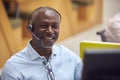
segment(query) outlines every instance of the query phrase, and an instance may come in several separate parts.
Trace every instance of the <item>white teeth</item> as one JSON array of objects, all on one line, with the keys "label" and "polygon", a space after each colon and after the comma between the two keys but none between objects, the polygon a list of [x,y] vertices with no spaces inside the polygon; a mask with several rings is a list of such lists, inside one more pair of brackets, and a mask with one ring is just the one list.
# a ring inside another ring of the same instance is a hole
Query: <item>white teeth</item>
[{"label": "white teeth", "polygon": [[51,40],[53,38],[51,37],[45,37],[45,39],[47,39]]}]

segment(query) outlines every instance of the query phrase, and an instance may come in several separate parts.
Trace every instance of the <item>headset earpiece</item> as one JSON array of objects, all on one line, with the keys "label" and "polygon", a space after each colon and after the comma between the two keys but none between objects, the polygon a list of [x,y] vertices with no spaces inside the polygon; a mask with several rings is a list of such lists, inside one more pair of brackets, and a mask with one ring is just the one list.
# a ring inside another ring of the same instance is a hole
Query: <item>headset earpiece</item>
[{"label": "headset earpiece", "polygon": [[32,31],[32,25],[30,23],[28,26],[28,30],[31,31]]},{"label": "headset earpiece", "polygon": [[32,25],[31,24],[27,24],[29,25],[27,26],[30,33],[39,41],[41,40],[33,33],[33,29],[34,29]]}]

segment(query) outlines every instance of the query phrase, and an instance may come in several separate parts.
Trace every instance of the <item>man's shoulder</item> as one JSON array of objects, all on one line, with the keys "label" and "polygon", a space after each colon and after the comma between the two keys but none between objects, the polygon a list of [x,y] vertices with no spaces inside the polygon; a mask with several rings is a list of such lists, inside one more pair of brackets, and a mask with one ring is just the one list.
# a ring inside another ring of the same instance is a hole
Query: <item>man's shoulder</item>
[{"label": "man's shoulder", "polygon": [[55,49],[61,52],[61,51],[65,51],[64,52],[66,51],[68,52],[72,52],[72,51],[63,45],[55,45],[54,44],[53,49]]},{"label": "man's shoulder", "polygon": [[54,45],[53,47],[58,49],[65,50],[70,50],[68,48],[63,45],[57,44],[59,45]]},{"label": "man's shoulder", "polygon": [[[80,57],[74,52],[68,48],[63,45],[55,45],[55,47],[57,47],[60,51],[59,56],[62,57],[63,60],[70,60],[74,62],[75,61],[76,62],[80,62],[81,64],[82,61]],[[57,53],[58,53],[58,52],[57,51]]]},{"label": "man's shoulder", "polygon": [[77,56],[76,53],[71,50],[63,45],[55,45],[54,48],[55,49],[59,50],[57,51],[61,53],[60,54],[68,56]]},{"label": "man's shoulder", "polygon": [[7,61],[8,62],[16,62],[24,59],[24,58],[26,54],[26,48],[25,48],[22,50],[17,52],[10,57]]}]

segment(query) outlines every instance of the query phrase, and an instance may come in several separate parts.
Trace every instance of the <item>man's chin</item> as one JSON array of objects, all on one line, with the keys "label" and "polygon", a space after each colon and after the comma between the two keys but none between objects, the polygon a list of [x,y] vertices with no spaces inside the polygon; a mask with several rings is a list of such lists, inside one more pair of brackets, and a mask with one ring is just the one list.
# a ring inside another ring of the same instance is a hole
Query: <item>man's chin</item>
[{"label": "man's chin", "polygon": [[52,48],[54,44],[49,44],[41,42],[42,47],[47,48]]}]

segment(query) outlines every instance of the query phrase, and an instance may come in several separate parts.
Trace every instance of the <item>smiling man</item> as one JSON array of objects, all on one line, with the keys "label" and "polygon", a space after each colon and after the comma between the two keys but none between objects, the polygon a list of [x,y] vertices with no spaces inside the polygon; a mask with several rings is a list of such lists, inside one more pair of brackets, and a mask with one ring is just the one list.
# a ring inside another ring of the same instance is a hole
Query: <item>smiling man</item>
[{"label": "smiling man", "polygon": [[32,36],[32,39],[24,49],[14,55],[8,60],[4,66],[1,77],[2,80],[80,80],[81,78],[81,74],[83,63],[82,65],[82,60],[74,53],[65,47],[61,45],[54,45],[58,38],[59,34],[59,30],[60,26],[59,27],[61,20],[61,16],[59,12],[52,8],[48,7],[40,7],[38,8],[32,12],[28,21],[28,29]]}]

